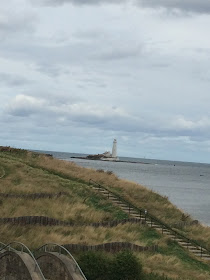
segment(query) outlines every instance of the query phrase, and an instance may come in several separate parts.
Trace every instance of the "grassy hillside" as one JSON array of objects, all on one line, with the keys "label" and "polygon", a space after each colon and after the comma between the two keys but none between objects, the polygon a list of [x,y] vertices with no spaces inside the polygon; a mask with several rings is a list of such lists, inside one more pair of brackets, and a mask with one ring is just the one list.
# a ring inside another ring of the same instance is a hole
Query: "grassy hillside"
[{"label": "grassy hillside", "polygon": [[[44,216],[77,223],[86,223],[124,219],[128,217],[123,211],[99,194],[88,185],[89,178],[101,183],[140,207],[145,208],[166,223],[171,224],[178,222],[182,219],[183,213],[169,202],[167,198],[159,195],[137,184],[118,179],[115,175],[79,167],[73,163],[59,160],[43,155],[22,150],[2,148],[0,150],[0,193],[20,194],[39,193],[52,193],[65,192],[66,194],[56,198],[43,198],[34,200],[23,198],[0,198],[0,217],[37,216]],[[202,262],[189,254],[169,239],[161,235],[154,230],[143,225],[125,224],[111,228],[84,226],[79,225],[71,227],[59,226],[40,226],[0,225],[0,241],[6,243],[14,240],[22,242],[33,249],[45,243],[54,242],[61,244],[74,243],[93,245],[102,243],[119,241],[129,242],[144,246],[159,244],[159,251],[155,253],[138,253],[137,256],[141,262],[146,273],[154,272],[160,275],[164,274],[172,279],[200,279],[206,280],[210,279],[210,268],[209,264]],[[187,227],[182,230],[185,234],[210,246],[210,229],[198,225]]]}]

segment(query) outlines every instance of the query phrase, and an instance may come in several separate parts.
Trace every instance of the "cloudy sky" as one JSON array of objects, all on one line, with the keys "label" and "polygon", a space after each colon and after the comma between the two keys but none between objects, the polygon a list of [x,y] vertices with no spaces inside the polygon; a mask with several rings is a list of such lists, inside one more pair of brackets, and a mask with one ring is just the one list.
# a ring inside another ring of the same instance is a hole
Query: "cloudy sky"
[{"label": "cloudy sky", "polygon": [[210,1],[206,0],[9,0],[0,2],[0,126],[0,144],[23,148],[86,153],[100,153],[111,149],[113,139],[117,137],[119,156],[127,156],[203,162],[210,162],[210,38],[209,34],[210,18]]}]

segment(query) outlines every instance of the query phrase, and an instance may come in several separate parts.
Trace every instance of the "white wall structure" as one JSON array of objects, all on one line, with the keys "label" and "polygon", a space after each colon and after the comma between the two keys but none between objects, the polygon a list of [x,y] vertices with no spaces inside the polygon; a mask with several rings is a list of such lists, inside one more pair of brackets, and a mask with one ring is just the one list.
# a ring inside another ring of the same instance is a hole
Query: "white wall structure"
[{"label": "white wall structure", "polygon": [[115,138],[113,142],[112,154],[112,158],[117,158],[117,141]]},{"label": "white wall structure", "polygon": [[112,155],[109,151],[107,151],[103,153],[103,155],[105,158],[109,158],[113,156]]}]

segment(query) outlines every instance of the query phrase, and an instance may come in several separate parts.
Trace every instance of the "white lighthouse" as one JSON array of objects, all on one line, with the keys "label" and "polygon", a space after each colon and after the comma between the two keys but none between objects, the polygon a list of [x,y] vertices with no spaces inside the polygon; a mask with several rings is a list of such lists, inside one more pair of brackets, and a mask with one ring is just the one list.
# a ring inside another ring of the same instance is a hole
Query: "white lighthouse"
[{"label": "white lighthouse", "polygon": [[108,152],[103,153],[103,157],[102,155],[101,160],[110,161],[119,161],[119,158],[117,156],[117,141],[115,138],[113,142],[112,153]]},{"label": "white lighthouse", "polygon": [[113,142],[112,153],[112,158],[117,160],[117,141],[115,138]]}]

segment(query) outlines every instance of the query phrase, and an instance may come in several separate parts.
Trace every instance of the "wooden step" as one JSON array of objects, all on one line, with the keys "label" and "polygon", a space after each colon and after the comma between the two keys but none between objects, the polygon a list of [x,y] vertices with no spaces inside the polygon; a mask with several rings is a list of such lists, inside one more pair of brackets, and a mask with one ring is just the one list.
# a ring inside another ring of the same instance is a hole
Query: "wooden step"
[{"label": "wooden step", "polygon": [[[162,232],[164,230],[161,225],[153,224],[152,222],[152,228],[154,228]],[[172,233],[168,231],[166,232],[165,233],[165,234],[170,233]]]},{"label": "wooden step", "polygon": [[116,205],[122,205],[118,200],[114,200],[110,199],[110,203],[111,202]]},{"label": "wooden step", "polygon": [[103,190],[99,188],[95,188],[93,189],[101,193],[105,193],[105,191],[108,195],[108,192]]},{"label": "wooden step", "polygon": [[123,208],[129,208],[126,204],[117,202],[117,204],[118,204]]},{"label": "wooden step", "polygon": [[202,256],[201,258],[205,260],[210,260],[210,256]]},{"label": "wooden step", "polygon": [[109,192],[101,190],[99,190],[100,192],[101,193],[108,196],[109,194]]},{"label": "wooden step", "polygon": [[[187,246],[189,250],[194,250],[198,249],[194,246],[189,244],[187,245],[186,246]],[[186,245],[182,245],[184,246]]]},{"label": "wooden step", "polygon": [[181,245],[186,244],[187,244],[187,242],[183,240],[179,239],[175,237],[175,239],[173,239]]},{"label": "wooden step", "polygon": [[164,234],[165,232],[167,235],[167,233],[171,234],[171,231],[167,229],[162,228],[164,229],[161,228]]},{"label": "wooden step", "polygon": [[196,251],[197,248],[191,245],[189,244],[191,243],[183,242],[178,242],[181,246],[185,247],[190,250],[193,249],[191,250],[195,249]]},{"label": "wooden step", "polygon": [[[130,214],[133,218],[137,218],[140,219],[140,215],[137,215],[131,212]],[[145,218],[141,216],[141,220],[145,220]]]},{"label": "wooden step", "polygon": [[206,258],[210,259],[210,255],[208,254],[206,254],[202,253],[202,256],[200,252],[196,253],[197,252],[192,253],[195,254],[197,257]]},{"label": "wooden step", "polygon": [[118,201],[120,200],[116,197],[109,195],[109,199],[111,200],[115,200]]},{"label": "wooden step", "polygon": [[130,213],[129,209],[123,208],[121,206],[121,209],[125,212],[130,214]]},{"label": "wooden step", "polygon": [[118,204],[127,206],[127,204],[125,204],[125,203],[120,201],[116,201],[117,204],[118,202]]},{"label": "wooden step", "polygon": [[178,243],[182,247],[187,249],[196,256],[206,260],[210,260],[210,254],[203,252],[201,255],[201,252],[199,248],[197,248],[193,245],[187,242],[184,239],[174,236],[169,229],[164,228],[159,224],[150,220],[145,219],[145,216],[141,216],[141,219],[140,217],[140,213],[137,211],[132,207],[129,208],[129,205],[119,200],[119,198],[114,196],[115,195],[108,193],[110,192],[106,190],[98,187],[93,186],[94,189],[98,191],[102,194],[106,196],[110,201],[121,208],[124,212],[129,213],[132,217],[137,218],[140,220],[142,220],[146,221],[147,225],[152,226],[150,227],[160,232],[161,232]]},{"label": "wooden step", "polygon": [[131,210],[130,213],[135,215],[139,217],[140,217],[139,213],[135,211]]},{"label": "wooden step", "polygon": [[[200,254],[201,256],[201,251],[198,249],[189,249],[189,251],[195,254]],[[203,254],[204,254],[204,253],[203,252]]]},{"label": "wooden step", "polygon": [[119,206],[121,208],[126,208],[128,207],[123,204],[116,202],[115,205]]}]

